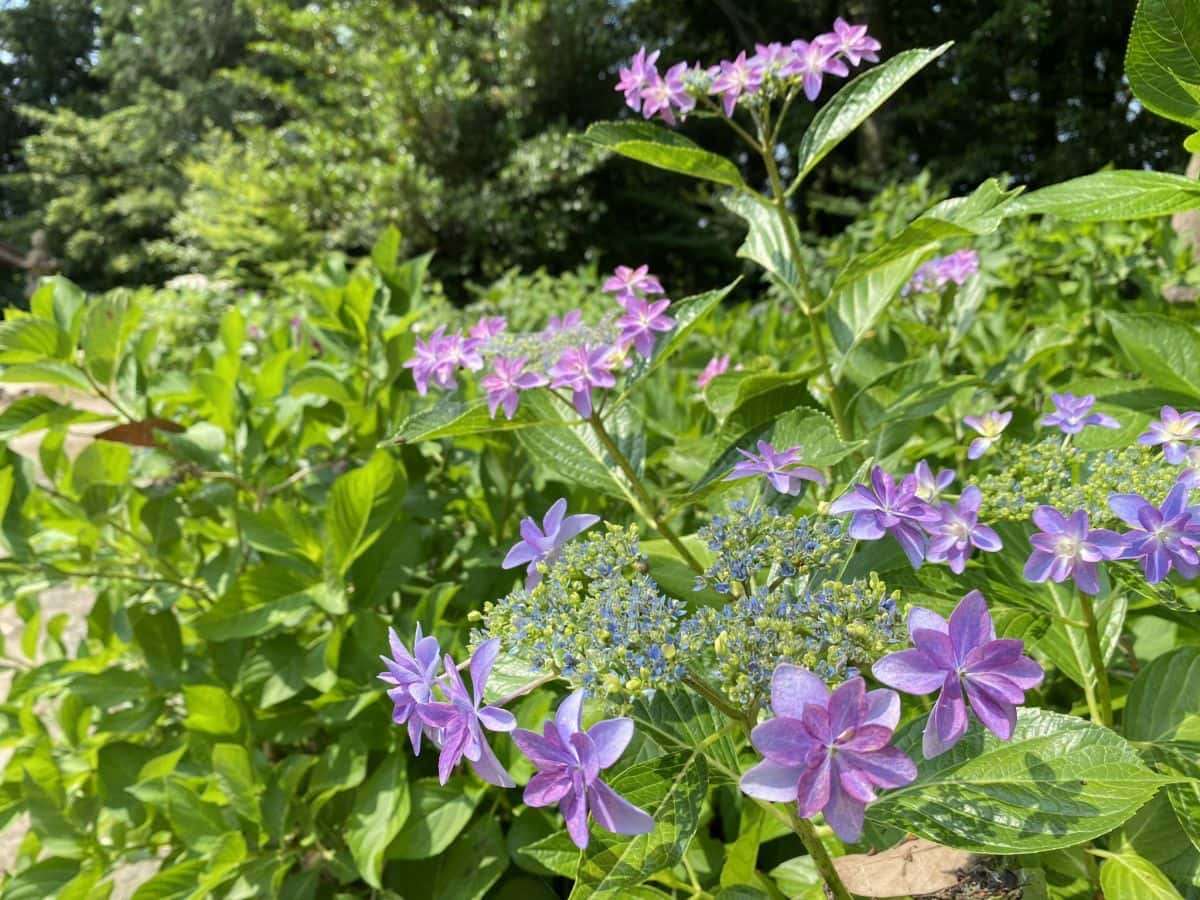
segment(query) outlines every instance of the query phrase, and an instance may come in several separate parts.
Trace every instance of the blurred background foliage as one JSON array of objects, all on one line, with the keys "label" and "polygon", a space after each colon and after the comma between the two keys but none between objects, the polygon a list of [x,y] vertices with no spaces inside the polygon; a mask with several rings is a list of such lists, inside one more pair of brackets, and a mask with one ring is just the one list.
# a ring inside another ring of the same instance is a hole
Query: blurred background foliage
[{"label": "blurred background foliage", "polygon": [[[793,0],[511,0],[507,2],[208,0],[0,0],[0,239],[26,249],[36,228],[45,229],[63,273],[90,290],[161,282],[195,270],[258,288],[333,251],[362,256],[389,224],[400,230],[406,255],[436,250],[432,272],[460,302],[468,283],[488,283],[511,269],[559,271],[644,258],[686,292],[726,281],[739,269],[730,232],[738,228],[701,187],[684,190],[674,176],[606,157],[567,137],[593,121],[627,114],[613,88],[617,65],[641,44],[663,48],[663,58],[714,61],[754,42],[815,34],[839,14],[868,21],[888,51],[955,40],[952,51],[844,148],[801,197],[804,225],[819,235],[836,232],[862,212],[861,197],[922,171],[957,193],[1000,171],[1032,186],[1052,183],[1105,166],[1183,168],[1180,127],[1143,114],[1123,80],[1121,59],[1135,0],[985,0],[969,3],[867,0],[798,3]],[[724,132],[697,124],[695,137],[719,151],[730,150]],[[0,276],[6,300],[21,297],[21,282],[12,271]],[[801,114],[782,143],[791,147],[806,123]]]}]

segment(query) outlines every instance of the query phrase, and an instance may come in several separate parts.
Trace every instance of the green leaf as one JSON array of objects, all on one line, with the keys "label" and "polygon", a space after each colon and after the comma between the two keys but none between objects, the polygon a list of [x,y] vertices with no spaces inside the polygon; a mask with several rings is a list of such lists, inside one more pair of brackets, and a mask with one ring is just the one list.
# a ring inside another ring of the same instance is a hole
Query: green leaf
[{"label": "green leaf", "polygon": [[35,316],[54,323],[66,337],[64,353],[69,352],[75,345],[81,329],[85,310],[86,296],[80,288],[64,277],[56,275],[43,278],[38,288],[30,299],[30,310]]},{"label": "green leaf", "polygon": [[1139,170],[1108,170],[1077,178],[1028,193],[1014,202],[1011,208],[1011,215],[1048,214],[1073,222],[1094,222],[1121,221],[1170,215],[1200,206],[1200,183],[1179,175]]},{"label": "green leaf", "polygon": [[781,388],[806,382],[813,375],[812,370],[806,370],[790,372],[756,371],[726,373],[717,377],[707,387],[704,395],[707,405],[722,425],[739,410],[755,398]]},{"label": "green leaf", "polygon": [[704,150],[686,137],[648,122],[599,122],[589,126],[582,139],[616,153],[648,164],[655,167],[736,188],[745,188],[738,168],[727,159]]},{"label": "green leaf", "polygon": [[1155,866],[1143,857],[1131,851],[1123,851],[1119,853],[1106,855],[1100,869],[1100,885],[1105,897],[1114,898],[1136,898],[1140,900],[1184,900],[1168,878]]},{"label": "green leaf", "polygon": [[811,856],[803,856],[791,859],[775,867],[769,874],[784,894],[791,900],[826,900],[822,879]]},{"label": "green leaf", "polygon": [[[1180,777],[1180,782],[1166,786],[1167,797],[1183,831],[1196,849],[1200,852],[1200,754],[1195,743],[1185,748],[1173,741],[1154,745],[1150,751],[1150,758],[1163,773]],[[1200,717],[1192,717],[1191,722],[1200,725]]]},{"label": "green leaf", "polygon": [[520,849],[518,855],[551,872],[574,880],[580,858],[580,851],[563,830],[559,830]]},{"label": "green leaf", "polygon": [[234,735],[240,730],[242,720],[241,713],[236,700],[221,686],[200,684],[202,685],[184,685],[183,692],[187,713],[183,725],[190,730],[217,736]]},{"label": "green leaf", "polygon": [[403,470],[386,451],[376,450],[366,465],[341,475],[333,484],[325,517],[330,559],[338,573],[344,573],[358,556],[370,547],[397,514],[407,486]]},{"label": "green leaf", "polygon": [[[496,818],[492,816],[481,816],[459,836],[446,852],[435,858],[398,865],[396,884],[419,884],[427,896],[447,900],[480,900],[503,874],[510,864],[503,833]],[[392,881],[392,869],[388,879]]]},{"label": "green leaf", "polygon": [[201,636],[210,641],[224,641],[264,635],[277,629],[294,627],[319,606],[327,606],[330,600],[325,582],[314,582],[315,575],[304,573],[278,563],[266,563],[246,570],[220,599],[191,623]]},{"label": "green leaf", "polygon": [[1182,647],[1157,658],[1139,672],[1131,687],[1127,698],[1124,719],[1124,730],[1127,737],[1135,741],[1170,741],[1190,716],[1200,716],[1200,647]]},{"label": "green leaf", "polygon": [[797,180],[803,180],[832,150],[890,98],[900,87],[953,45],[949,42],[936,48],[928,49],[921,48],[904,51],[858,76],[844,86],[818,111],[797,148]]},{"label": "green leaf", "polygon": [[249,753],[241,744],[220,743],[213,746],[212,765],[218,784],[235,811],[246,820],[261,825],[262,817],[258,798],[264,789],[263,783],[256,778]]},{"label": "green leaf", "polygon": [[94,298],[88,304],[82,339],[83,359],[84,366],[99,383],[106,386],[112,384],[141,316],[141,309],[127,294],[109,294]]},{"label": "green leaf", "polygon": [[726,847],[725,861],[720,874],[720,883],[723,887],[752,883],[756,876],[756,867],[765,813],[763,807],[743,797],[740,820],[736,839]]},{"label": "green leaf", "polygon": [[480,792],[464,790],[460,780],[444,786],[439,784],[436,778],[427,778],[411,782],[411,813],[387,850],[387,858],[412,860],[428,858],[440,854],[452,843],[469,821],[480,796]]},{"label": "green leaf", "polygon": [[35,863],[22,871],[11,875],[5,881],[0,896],[0,900],[43,900],[50,897],[57,897],[60,890],[78,874],[80,867],[79,861],[53,857]]},{"label": "green leaf", "polygon": [[1140,0],[1135,13],[1125,61],[1125,72],[1135,96],[1149,110],[1161,116],[1200,128],[1200,100],[1190,88],[1200,83],[1200,7],[1190,0]]},{"label": "green leaf", "polygon": [[1136,366],[1136,370],[1148,378],[1158,387],[1178,391],[1191,397],[1200,398],[1200,336],[1192,325],[1186,322],[1154,314],[1129,314],[1107,313],[1106,317],[1121,348]]},{"label": "green leaf", "polygon": [[356,792],[355,803],[345,830],[345,839],[360,873],[372,887],[380,888],[385,852],[408,818],[411,804],[409,783],[406,777],[404,758],[399,752],[389,752],[370,777]]},{"label": "green leaf", "polygon": [[856,280],[837,293],[827,310],[827,319],[837,352],[833,362],[832,373],[835,379],[840,379],[851,357],[852,352],[870,332],[928,254],[928,250],[919,250],[876,268],[864,277]]},{"label": "green leaf", "polygon": [[407,418],[392,439],[392,443],[416,443],[477,434],[488,434],[525,428],[538,424],[542,421],[532,411],[527,401],[530,395],[526,394],[513,419],[507,419],[501,410],[497,410],[497,415],[493,418],[489,413],[486,400],[482,399],[466,403],[448,398],[441,399],[433,406],[415,413]]},{"label": "green leaf", "polygon": [[593,829],[588,846],[581,855],[575,887],[570,896],[575,900],[621,897],[623,889],[639,884],[655,872],[672,866],[680,861],[698,826],[708,784],[706,758],[695,749],[670,753],[629,767],[612,779],[611,787],[630,802],[654,817],[654,829],[648,834],[632,836],[617,835],[597,828]]},{"label": "green leaf", "polygon": [[738,780],[740,768],[737,751],[729,732],[732,727],[730,721],[705,700],[691,691],[679,690],[675,691],[656,691],[650,699],[642,697],[634,701],[630,714],[642,731],[666,750],[702,748],[715,777],[734,781]]},{"label": "green leaf", "polygon": [[761,196],[746,194],[735,194],[723,197],[722,202],[729,210],[746,221],[748,229],[746,239],[739,248],[737,255],[757,263],[782,287],[789,291],[794,298],[799,298],[799,277],[790,247],[789,232],[791,241],[799,245],[799,238],[793,218],[789,215],[781,216],[778,209]]},{"label": "green leaf", "polygon": [[1001,742],[976,724],[953,749],[932,760],[923,760],[920,747],[925,718],[906,724],[897,734],[895,744],[917,762],[919,774],[914,784],[888,793],[866,812],[872,822],[916,834],[951,847],[986,853],[1026,853],[1072,846],[1111,831],[1132,816],[1169,780],[1148,769],[1132,746],[1114,732],[1085,721],[1049,711],[1021,708],[1011,742]]},{"label": "green leaf", "polygon": [[[1048,607],[1055,617],[1046,632],[1037,642],[1037,649],[1048,657],[1061,672],[1081,687],[1095,683],[1096,676],[1087,643],[1086,633],[1083,629],[1065,624],[1062,619],[1080,622],[1083,615],[1079,594],[1073,588],[1046,583],[1045,593],[1037,596],[1048,596]],[[1101,646],[1106,660],[1111,658],[1120,638],[1128,607],[1128,595],[1122,590],[1114,588],[1102,574],[1101,592],[1093,601],[1100,631]]]},{"label": "green leaf", "polygon": [[21,316],[0,322],[0,363],[36,364],[50,362],[60,355],[60,349],[67,344],[66,335],[52,322],[31,316]]}]

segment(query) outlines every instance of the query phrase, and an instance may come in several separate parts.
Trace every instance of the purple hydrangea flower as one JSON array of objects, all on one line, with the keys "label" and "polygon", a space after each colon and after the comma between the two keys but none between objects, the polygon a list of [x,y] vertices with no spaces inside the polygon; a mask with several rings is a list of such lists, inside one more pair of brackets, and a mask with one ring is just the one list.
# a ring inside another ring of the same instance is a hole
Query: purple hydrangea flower
[{"label": "purple hydrangea flower", "polygon": [[716,377],[728,371],[731,359],[729,355],[715,356],[708,362],[703,370],[696,378],[696,383],[699,388],[703,389]]},{"label": "purple hydrangea flower", "polygon": [[963,573],[967,561],[975,548],[985,552],[996,552],[1002,549],[1002,541],[993,529],[978,522],[978,514],[982,499],[982,492],[972,484],[964,490],[957,505],[944,503],[936,511],[941,520],[924,525],[931,537],[926,558],[931,562],[946,562],[955,574]]},{"label": "purple hydrangea flower", "polygon": [[626,298],[624,305],[625,313],[616,323],[621,328],[620,344],[627,349],[631,344],[644,358],[649,358],[654,348],[656,332],[668,332],[675,326],[675,320],[664,314],[670,303],[667,298],[651,302],[637,296]]},{"label": "purple hydrangea flower", "polygon": [[528,360],[524,357],[511,358],[497,357],[492,361],[492,371],[482,378],[480,384],[487,394],[487,400],[490,416],[494,418],[498,408],[503,408],[507,419],[512,419],[519,405],[519,392],[547,384],[547,378],[539,373],[524,371]]},{"label": "purple hydrangea flower", "polygon": [[1000,437],[1002,433],[1011,421],[1014,414],[1010,411],[1003,411],[996,410],[986,412],[981,416],[965,416],[963,422],[976,431],[981,436],[972,440],[969,446],[967,456],[968,460],[975,460],[981,457]]},{"label": "purple hydrangea flower", "polygon": [[508,569],[527,564],[526,589],[530,589],[541,580],[541,574],[538,570],[538,562],[552,563],[564,545],[583,531],[600,521],[599,516],[588,514],[565,515],[567,504],[565,499],[558,499],[545,514],[540,529],[533,517],[524,517],[519,528],[522,539],[510,549],[502,563],[502,568]]},{"label": "purple hydrangea flower", "polygon": [[561,317],[552,315],[548,321],[543,333],[547,336],[552,336],[572,330],[582,323],[582,311],[578,309],[573,309],[564,313]]},{"label": "purple hydrangea flower", "polygon": [[1174,408],[1168,405],[1162,407],[1159,420],[1150,423],[1146,432],[1139,436],[1138,443],[1148,446],[1161,445],[1165,459],[1172,464],[1179,464],[1184,461],[1190,444],[1200,439],[1200,412],[1189,412],[1181,414]]},{"label": "purple hydrangea flower", "polygon": [[817,469],[799,464],[803,448],[797,446],[777,451],[771,443],[759,440],[757,444],[758,454],[738,448],[738,452],[745,458],[735,464],[732,471],[724,480],[729,481],[760,476],[764,476],[776,491],[782,494],[798,494],[802,488],[802,481],[812,481],[824,486],[827,482],[825,476]]},{"label": "purple hydrangea flower", "polygon": [[983,595],[976,589],[961,599],[948,622],[935,612],[914,606],[908,614],[908,629],[915,648],[891,654],[876,662],[871,671],[879,682],[909,694],[923,695],[941,690],[922,736],[924,757],[933,758],[952,748],[962,737],[968,728],[967,702],[981,723],[1001,740],[1011,740],[1016,719],[1016,707],[1024,703],[1024,692],[1039,686],[1045,676],[1042,668],[1025,654],[1023,640],[996,638],[994,626]]},{"label": "purple hydrangea flower", "polygon": [[444,326],[438,326],[425,341],[416,339],[414,350],[415,356],[404,362],[404,367],[412,369],[414,380],[418,392],[422,397],[427,394],[430,382],[443,390],[452,390],[458,386],[455,376],[460,350],[451,336],[446,336]]},{"label": "purple hydrangea flower", "polygon": [[844,56],[852,65],[859,66],[863,60],[874,63],[878,61],[878,52],[881,48],[880,42],[869,36],[866,25],[851,25],[839,16],[834,23],[834,32],[829,36],[836,41],[836,50]]},{"label": "purple hydrangea flower", "polygon": [[930,466],[922,459],[916,465],[914,472],[905,478],[912,478],[915,485],[915,492],[918,497],[928,503],[932,503],[938,500],[941,494],[955,479],[955,471],[948,469],[940,469],[935,478]]},{"label": "purple hydrangea flower", "polygon": [[1120,558],[1140,561],[1147,581],[1151,584],[1161,582],[1174,567],[1188,580],[1200,573],[1200,516],[1188,504],[1191,487],[1190,481],[1181,480],[1169,492],[1161,507],[1156,507],[1137,494],[1115,494],[1109,497],[1110,509],[1133,529],[1120,536],[1125,545]]},{"label": "purple hydrangea flower", "polygon": [[554,720],[545,722],[542,735],[519,728],[512,733],[513,741],[538,769],[525,788],[524,801],[529,807],[544,807],[558,802],[571,840],[582,849],[589,843],[588,813],[603,827],[616,834],[633,835],[649,833],[654,825],[652,817],[625,799],[600,779],[599,773],[614,764],[625,750],[634,732],[633,720],[623,717],[599,721],[585,731],[580,727],[584,692],[579,690],[566,697],[559,706]]},{"label": "purple hydrangea flower", "polygon": [[500,649],[499,639],[492,639],[480,645],[472,655],[469,665],[473,690],[468,693],[454,660],[447,654],[444,659],[444,674],[440,685],[447,698],[451,713],[441,731],[441,753],[439,757],[439,781],[446,784],[452,771],[465,756],[477,776],[491,784],[505,788],[514,787],[515,783],[494,754],[483,735],[483,729],[498,732],[511,732],[516,726],[515,717],[508,711],[495,706],[481,706],[490,672]]},{"label": "purple hydrangea flower", "polygon": [[905,478],[899,486],[880,466],[875,466],[871,473],[871,485],[856,485],[830,505],[830,512],[836,515],[853,513],[849,535],[859,540],[877,540],[889,533],[898,541],[914,568],[919,567],[925,555],[925,535],[921,526],[925,523],[938,521],[940,517],[916,493],[917,488],[915,479]]},{"label": "purple hydrangea flower", "polygon": [[550,369],[551,387],[569,387],[573,393],[573,404],[578,413],[585,418],[591,417],[593,411],[592,390],[596,388],[610,388],[615,385],[613,348],[602,346],[584,346],[566,348]]},{"label": "purple hydrangea flower", "polygon": [[502,316],[494,316],[492,317],[481,317],[469,330],[469,336],[481,344],[485,344],[506,330],[508,321]]},{"label": "purple hydrangea flower", "polygon": [[1090,529],[1088,514],[1083,510],[1075,510],[1068,519],[1051,506],[1038,506],[1032,515],[1033,522],[1041,530],[1030,538],[1033,550],[1024,567],[1024,578],[1036,582],[1051,580],[1059,584],[1070,577],[1081,590],[1089,594],[1099,593],[1098,562],[1120,558],[1126,544],[1118,533],[1104,529]]},{"label": "purple hydrangea flower", "polygon": [[823,35],[810,42],[796,40],[791,43],[792,59],[782,70],[784,75],[793,76],[802,76],[804,93],[808,100],[812,101],[816,99],[820,92],[824,75],[829,74],[842,77],[848,75],[849,71],[845,63],[839,56],[836,44],[829,40],[827,35]]},{"label": "purple hydrangea flower", "polygon": [[750,58],[749,63],[759,69],[766,76],[779,73],[783,67],[793,60],[794,56],[793,52],[789,46],[780,42],[772,42],[768,44],[755,43],[756,54]]},{"label": "purple hydrangea flower", "polygon": [[1200,487],[1200,446],[1196,446],[1189,449],[1181,462],[1183,468],[1179,477],[1179,482],[1192,489]]},{"label": "purple hydrangea flower", "polygon": [[676,124],[675,110],[685,114],[695,108],[696,100],[688,88],[687,79],[690,70],[686,62],[680,62],[671,67],[663,77],[656,74],[642,90],[642,115],[648,119],[657,113],[663,121],[672,126]]},{"label": "purple hydrangea flower", "polygon": [[1044,415],[1039,421],[1039,425],[1057,427],[1065,434],[1070,435],[1079,434],[1086,426],[1096,426],[1113,429],[1120,428],[1119,422],[1109,415],[1091,411],[1096,399],[1093,395],[1076,396],[1068,393],[1056,394],[1050,396],[1055,407],[1054,412]]},{"label": "purple hydrangea flower", "polygon": [[648,264],[644,264],[636,268],[620,265],[615,268],[614,273],[605,280],[602,287],[604,292],[615,294],[622,305],[627,298],[638,295],[652,295],[665,293],[660,280],[649,272]]},{"label": "purple hydrangea flower", "polygon": [[904,293],[932,291],[939,291],[951,283],[960,286],[979,270],[979,257],[976,251],[969,249],[963,249],[942,257],[935,258],[921,265],[916,271],[904,289]]},{"label": "purple hydrangea flower", "polygon": [[392,657],[381,656],[387,670],[377,677],[392,686],[387,692],[394,705],[393,720],[398,725],[406,725],[414,753],[420,754],[422,735],[436,736],[438,730],[449,722],[452,711],[449,705],[435,701],[433,692],[440,655],[439,643],[434,636],[423,636],[420,624],[415,629],[412,653],[405,647],[394,630],[389,627],[388,636]]},{"label": "purple hydrangea flower", "polygon": [[822,811],[828,823],[844,841],[855,842],[861,837],[866,806],[876,799],[875,788],[897,788],[912,782],[918,773],[914,764],[900,749],[889,745],[900,715],[899,695],[889,690],[866,691],[862,677],[851,678],[831,693],[822,680],[809,671],[792,665],[780,664],[772,676],[771,705],[775,716],[753,728],[751,742],[764,759],[741,776],[740,789],[750,797],[773,802],[797,802],[799,815],[808,819]]},{"label": "purple hydrangea flower", "polygon": [[741,51],[733,61],[725,60],[720,61],[720,71],[711,84],[710,93],[720,96],[725,115],[731,117],[741,96],[754,94],[760,89],[763,77],[762,70],[752,62],[747,60],[745,51]]},{"label": "purple hydrangea flower", "polygon": [[661,52],[656,50],[648,55],[643,46],[631,59],[629,65],[619,69],[620,80],[614,89],[624,94],[627,105],[635,111],[640,111],[642,91],[653,77],[657,77],[657,71],[654,65]]}]

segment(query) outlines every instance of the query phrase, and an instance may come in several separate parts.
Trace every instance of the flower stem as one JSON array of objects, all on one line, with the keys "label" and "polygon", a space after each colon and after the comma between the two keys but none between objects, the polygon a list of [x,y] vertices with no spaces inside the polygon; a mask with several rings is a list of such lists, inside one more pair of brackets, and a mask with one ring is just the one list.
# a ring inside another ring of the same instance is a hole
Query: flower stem
[{"label": "flower stem", "polygon": [[792,803],[785,804],[793,829],[808,852],[834,900],[853,900],[853,897],[842,881],[827,850],[810,821],[800,818]]},{"label": "flower stem", "polygon": [[1089,653],[1094,671],[1095,695],[1099,709],[1091,711],[1094,719],[1099,712],[1098,720],[1103,726],[1111,727],[1113,723],[1111,693],[1106,663],[1100,641],[1097,619],[1091,597],[1080,590],[1079,594]]},{"label": "flower stem", "polygon": [[618,446],[605,427],[598,413],[594,413],[587,420],[612,459],[625,475],[643,508],[643,513],[650,518],[658,531],[675,549],[685,563],[697,573],[703,573],[704,568],[686,546],[661,515],[656,512],[656,505],[628,459]]},{"label": "flower stem", "polygon": [[751,730],[754,723],[749,718],[746,710],[737,708],[715,689],[700,677],[690,673],[684,677],[684,683],[728,717],[744,726],[747,731]]}]

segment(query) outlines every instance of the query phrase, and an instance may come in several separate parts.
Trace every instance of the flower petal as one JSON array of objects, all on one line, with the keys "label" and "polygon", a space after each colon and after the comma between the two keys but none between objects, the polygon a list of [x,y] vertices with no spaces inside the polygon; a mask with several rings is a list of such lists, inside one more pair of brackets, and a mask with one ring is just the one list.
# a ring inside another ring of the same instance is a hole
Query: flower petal
[{"label": "flower petal", "polygon": [[512,732],[516,726],[516,720],[512,713],[507,710],[494,706],[485,706],[480,709],[477,714],[480,721],[488,730],[496,732]]},{"label": "flower petal", "polygon": [[555,724],[564,744],[568,742],[571,735],[580,730],[584,691],[580,688],[569,695],[560,703],[555,716]]},{"label": "flower petal", "polygon": [[960,684],[956,674],[950,673],[946,678],[942,691],[929,717],[923,736],[923,751],[925,758],[930,759],[940,755],[955,745],[967,731],[968,718]]},{"label": "flower petal", "polygon": [[571,788],[572,782],[565,769],[538,772],[531,777],[525,788],[523,798],[526,805],[533,807],[545,807],[557,802],[562,799]]},{"label": "flower petal", "polygon": [[862,726],[872,725],[881,726],[893,731],[900,720],[901,704],[899,696],[895,691],[884,689],[876,689],[866,693],[867,711],[861,723]]},{"label": "flower petal", "polygon": [[812,737],[800,720],[784,717],[778,717],[763,722],[755,727],[751,733],[751,743],[762,756],[784,766],[802,766],[806,764],[816,744]]},{"label": "flower petal", "polygon": [[997,691],[993,690],[978,679],[968,679],[966,683],[966,694],[972,709],[982,724],[1002,741],[1011,739],[1016,720],[1016,706],[1002,698]]},{"label": "flower petal", "polygon": [[618,717],[597,722],[588,729],[587,733],[595,745],[599,765],[601,769],[608,768],[618,760],[628,745],[634,733],[634,724],[632,719],[625,717]]},{"label": "flower petal", "polygon": [[974,590],[963,597],[951,615],[949,622],[949,633],[957,661],[961,664],[972,649],[995,639],[995,631],[986,601],[980,591]]},{"label": "flower petal", "polygon": [[811,818],[829,802],[831,789],[831,762],[827,755],[818,764],[807,769],[802,773],[797,785],[797,801],[801,818]]},{"label": "flower petal", "polygon": [[587,794],[593,817],[604,828],[614,833],[626,835],[646,834],[653,830],[654,820],[650,815],[621,796],[603,781],[597,780],[588,787]]},{"label": "flower petal", "polygon": [[751,797],[772,802],[788,802],[797,800],[799,779],[807,768],[800,766],[789,766],[781,765],[768,759],[764,760],[745,772],[740,781],[741,790]]},{"label": "flower petal", "polygon": [[771,683],[771,706],[776,715],[799,719],[803,717],[804,708],[811,704],[824,708],[828,705],[830,694],[828,687],[819,677],[805,669],[791,664],[781,664],[775,669]]},{"label": "flower petal", "polygon": [[839,786],[832,794],[827,805],[823,811],[826,821],[838,836],[847,843],[857,842],[861,837],[863,828],[865,805],[857,801]]}]

